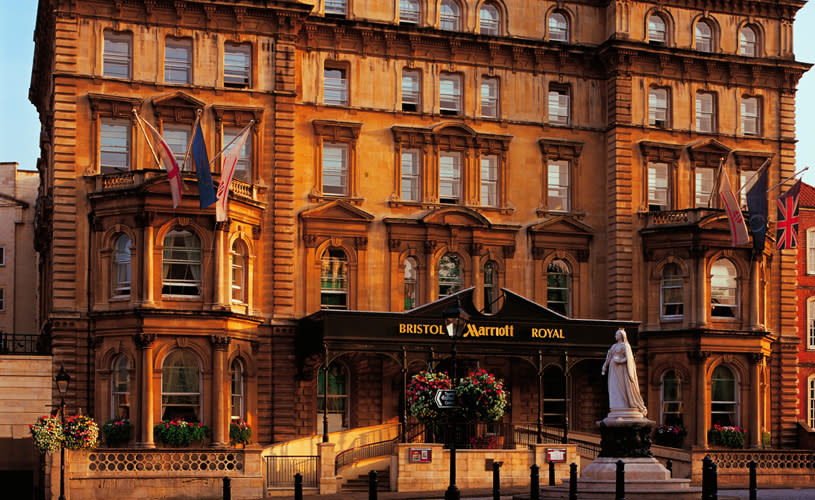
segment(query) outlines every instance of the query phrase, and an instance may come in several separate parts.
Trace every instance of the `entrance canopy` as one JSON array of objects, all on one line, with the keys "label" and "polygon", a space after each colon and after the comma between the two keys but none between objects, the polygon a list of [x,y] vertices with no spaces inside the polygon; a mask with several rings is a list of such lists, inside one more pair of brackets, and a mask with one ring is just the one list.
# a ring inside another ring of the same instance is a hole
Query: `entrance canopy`
[{"label": "entrance canopy", "polygon": [[472,303],[474,289],[470,288],[436,301],[406,312],[383,312],[332,310],[323,310],[302,318],[297,337],[297,357],[300,370],[307,358],[314,355],[323,355],[330,361],[331,355],[348,351],[388,353],[433,352],[447,353],[452,340],[444,327],[443,312],[459,300],[461,308],[469,314],[470,318],[462,337],[456,341],[459,354],[529,358],[544,355],[575,355],[583,359],[590,358],[604,359],[608,349],[615,341],[616,329],[625,328],[631,345],[637,345],[638,322],[574,319],[559,314],[508,290],[502,288],[503,304],[495,314],[479,312]]}]

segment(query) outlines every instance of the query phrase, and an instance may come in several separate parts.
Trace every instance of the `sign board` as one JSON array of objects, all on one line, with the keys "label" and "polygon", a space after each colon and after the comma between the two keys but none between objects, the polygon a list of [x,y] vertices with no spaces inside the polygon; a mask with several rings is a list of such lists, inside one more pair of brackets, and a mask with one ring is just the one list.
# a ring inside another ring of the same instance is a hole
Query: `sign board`
[{"label": "sign board", "polygon": [[566,448],[546,448],[546,461],[552,463],[566,463]]},{"label": "sign board", "polygon": [[456,408],[456,390],[447,390],[439,389],[436,393],[434,399],[438,408],[443,409],[449,409]]},{"label": "sign board", "polygon": [[429,448],[409,448],[409,463],[428,463],[432,462],[432,450]]}]

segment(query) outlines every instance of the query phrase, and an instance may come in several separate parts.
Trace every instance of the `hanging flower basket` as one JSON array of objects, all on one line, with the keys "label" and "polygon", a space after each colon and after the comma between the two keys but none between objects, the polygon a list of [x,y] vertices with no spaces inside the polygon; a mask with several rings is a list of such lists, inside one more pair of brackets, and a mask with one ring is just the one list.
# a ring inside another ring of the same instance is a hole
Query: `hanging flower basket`
[{"label": "hanging flower basket", "polygon": [[436,404],[434,399],[437,390],[444,389],[453,389],[452,382],[446,372],[437,372],[422,371],[413,376],[407,388],[406,392],[408,409],[411,415],[421,421],[426,423],[430,423],[440,419],[443,415]]},{"label": "hanging flower basket", "polygon": [[90,417],[82,415],[73,415],[65,419],[63,430],[65,441],[65,448],[74,450],[95,448],[98,444],[99,430],[98,424]]},{"label": "hanging flower basket", "polygon": [[28,424],[31,432],[34,444],[42,454],[59,450],[64,437],[63,430],[59,418],[52,416],[42,416],[33,424]]},{"label": "hanging flower basket", "polygon": [[492,374],[483,369],[479,369],[470,373],[467,377],[461,379],[456,389],[460,413],[468,421],[476,420],[486,422],[492,422],[500,420],[504,415],[507,405],[507,392],[504,388],[502,380],[498,379]]}]

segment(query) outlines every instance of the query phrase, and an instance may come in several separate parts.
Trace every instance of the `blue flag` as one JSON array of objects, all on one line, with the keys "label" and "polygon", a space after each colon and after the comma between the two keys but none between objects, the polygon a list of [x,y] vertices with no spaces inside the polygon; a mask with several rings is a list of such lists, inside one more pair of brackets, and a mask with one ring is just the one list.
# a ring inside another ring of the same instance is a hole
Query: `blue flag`
[{"label": "blue flag", "polygon": [[206,147],[201,127],[199,122],[195,131],[192,146],[192,152],[196,169],[198,181],[199,196],[200,208],[204,209],[216,202],[216,195],[211,175]]},{"label": "blue flag", "polygon": [[767,196],[767,182],[768,168],[765,168],[748,192],[746,197],[749,214],[749,229],[753,237],[753,247],[756,252],[760,254],[764,250],[767,228],[768,207]]}]

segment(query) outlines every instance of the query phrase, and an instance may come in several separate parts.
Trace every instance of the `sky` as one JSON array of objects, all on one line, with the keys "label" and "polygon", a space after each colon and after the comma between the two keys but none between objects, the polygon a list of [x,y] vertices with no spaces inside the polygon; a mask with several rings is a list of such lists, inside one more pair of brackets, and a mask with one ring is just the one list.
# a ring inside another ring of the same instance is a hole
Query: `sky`
[{"label": "sky", "polygon": [[[0,18],[5,21],[0,34],[0,162],[18,162],[22,169],[35,170],[39,151],[39,121],[35,108],[28,100],[34,44],[33,35],[36,13],[36,2],[32,0],[19,1],[9,0],[0,0]],[[810,136],[815,133],[815,67],[803,75],[799,82],[796,100],[796,134],[798,139],[796,155],[798,168],[811,167],[802,178],[811,185],[815,185],[815,139]],[[797,13],[794,29],[794,44],[796,60],[815,64],[815,0],[811,0]]]}]

